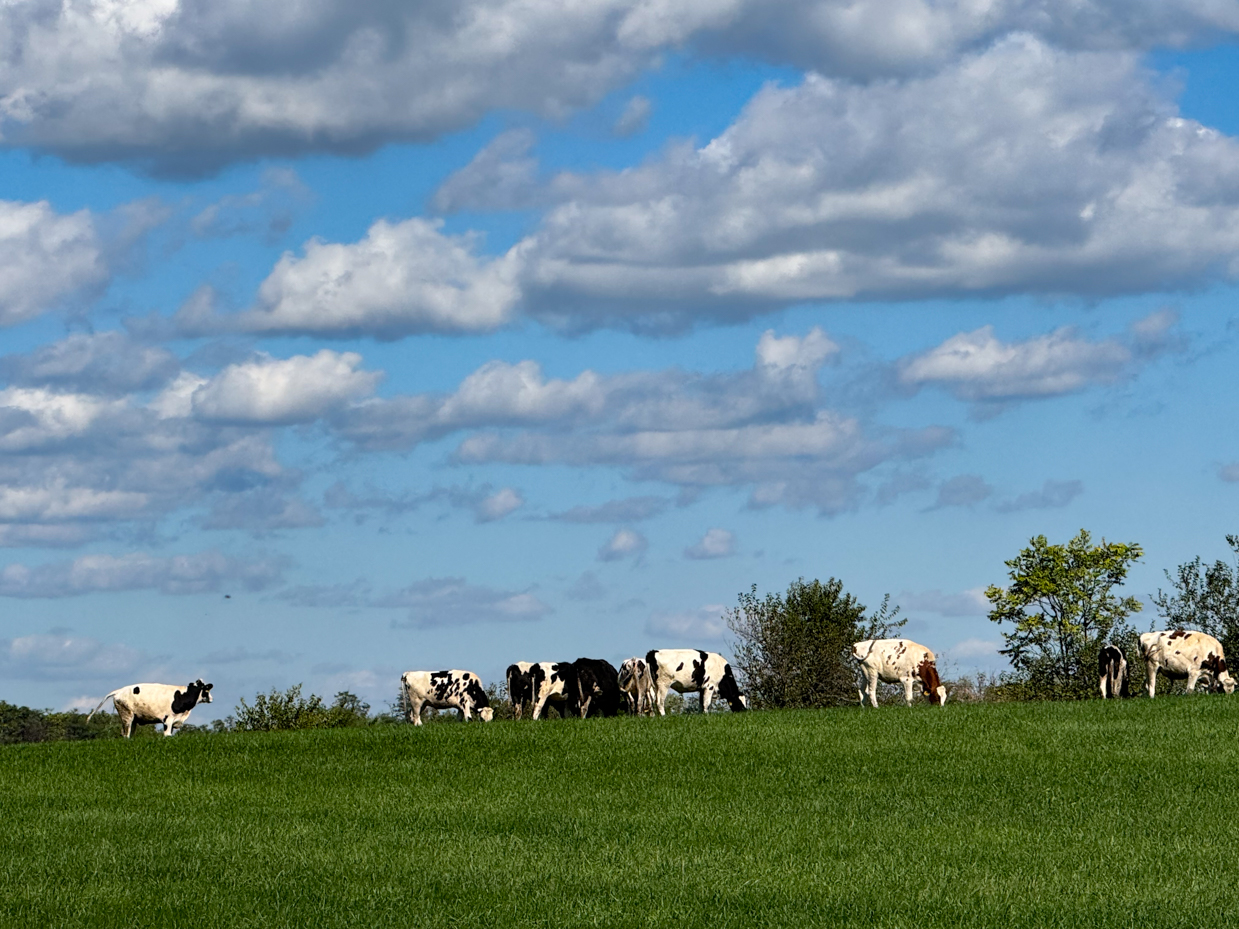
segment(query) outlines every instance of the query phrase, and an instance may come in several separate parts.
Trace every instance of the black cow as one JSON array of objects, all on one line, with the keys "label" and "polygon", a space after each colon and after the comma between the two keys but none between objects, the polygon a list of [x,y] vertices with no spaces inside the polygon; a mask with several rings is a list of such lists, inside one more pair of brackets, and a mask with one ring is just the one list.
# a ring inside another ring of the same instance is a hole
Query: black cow
[{"label": "black cow", "polygon": [[507,685],[508,695],[513,707],[515,719],[521,719],[525,702],[533,703],[536,697],[530,672],[535,663],[523,662],[514,663],[508,667],[505,674]]},{"label": "black cow", "polygon": [[618,681],[618,670],[605,659],[578,658],[574,663],[576,688],[576,705],[581,718],[586,718],[592,710],[606,717],[612,717],[618,715],[622,697]]}]

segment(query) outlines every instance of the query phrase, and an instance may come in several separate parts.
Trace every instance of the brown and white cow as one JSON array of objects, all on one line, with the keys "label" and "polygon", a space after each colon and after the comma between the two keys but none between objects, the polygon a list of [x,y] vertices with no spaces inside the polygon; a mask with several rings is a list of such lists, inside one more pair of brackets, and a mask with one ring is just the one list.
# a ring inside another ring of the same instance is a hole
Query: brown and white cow
[{"label": "brown and white cow", "polygon": [[1155,696],[1156,676],[1159,671],[1173,679],[1186,679],[1186,689],[1191,694],[1200,678],[1206,678],[1211,692],[1221,688],[1228,694],[1234,693],[1235,682],[1228,672],[1223,649],[1219,641],[1207,633],[1177,629],[1172,631],[1159,631],[1144,633],[1139,636],[1140,651],[1146,663],[1147,677],[1146,688],[1151,699]]},{"label": "brown and white cow", "polygon": [[656,707],[660,716],[665,716],[665,701],[669,690],[674,689],[680,694],[696,692],[700,694],[702,713],[708,712],[716,692],[727,701],[733,713],[748,710],[748,697],[741,693],[730,665],[721,654],[692,649],[660,649],[648,651],[645,659],[654,685]]},{"label": "brown and white cow", "polygon": [[865,679],[865,687],[859,691],[862,707],[867,693],[871,705],[877,707],[877,682],[902,683],[906,702],[910,708],[913,701],[913,682],[919,681],[928,700],[944,706],[947,694],[936,669],[935,655],[931,650],[908,639],[865,640],[854,644],[851,657],[859,663]]},{"label": "brown and white cow", "polygon": [[618,683],[627,700],[630,715],[653,715],[655,695],[654,685],[648,664],[638,656],[624,660],[619,670]]},{"label": "brown and white cow", "polygon": [[435,672],[423,671],[407,671],[401,676],[402,696],[406,703],[408,720],[418,726],[422,725],[421,711],[427,706],[436,709],[457,709],[463,722],[470,720],[474,709],[485,723],[493,720],[493,711],[480,679],[474,672],[453,669]]},{"label": "brown and white cow", "polygon": [[175,729],[183,725],[196,705],[212,702],[211,691],[214,686],[199,679],[186,685],[170,685],[155,683],[139,683],[119,688],[106,695],[88,716],[88,720],[111,698],[121,723],[124,738],[130,738],[134,725],[147,725],[162,724],[164,737],[171,736]]}]

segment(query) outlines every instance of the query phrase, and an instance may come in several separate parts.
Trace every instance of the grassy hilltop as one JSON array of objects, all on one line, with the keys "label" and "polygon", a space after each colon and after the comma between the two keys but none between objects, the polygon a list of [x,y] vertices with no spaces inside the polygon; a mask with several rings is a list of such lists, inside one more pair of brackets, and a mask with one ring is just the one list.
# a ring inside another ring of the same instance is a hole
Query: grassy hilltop
[{"label": "grassy hilltop", "polygon": [[1218,926],[1238,911],[1239,699],[1196,697],[1104,703],[992,705],[753,713],[731,716],[445,725],[7,746],[0,759],[0,926],[300,927],[597,926],[631,927],[782,926]]}]

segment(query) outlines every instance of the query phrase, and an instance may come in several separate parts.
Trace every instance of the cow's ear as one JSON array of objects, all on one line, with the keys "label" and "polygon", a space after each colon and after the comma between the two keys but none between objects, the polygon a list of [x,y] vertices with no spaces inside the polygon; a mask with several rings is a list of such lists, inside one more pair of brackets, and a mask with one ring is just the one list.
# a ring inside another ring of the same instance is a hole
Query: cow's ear
[{"label": "cow's ear", "polygon": [[213,683],[208,683],[206,684],[205,684],[203,689],[207,691],[210,691],[213,687]]}]

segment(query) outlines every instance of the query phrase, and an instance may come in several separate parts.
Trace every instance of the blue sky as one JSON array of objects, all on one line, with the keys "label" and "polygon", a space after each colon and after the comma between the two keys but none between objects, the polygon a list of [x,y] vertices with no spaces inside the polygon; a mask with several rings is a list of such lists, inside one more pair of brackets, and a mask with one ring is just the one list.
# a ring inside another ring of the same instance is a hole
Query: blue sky
[{"label": "blue sky", "polygon": [[1233,437],[1239,260],[1239,3],[794,0],[558,4],[480,0],[451,5],[316,0],[281,18],[232,0],[24,0],[0,10],[0,598],[0,698],[40,706],[77,707],[128,681],[214,680],[217,717],[256,691],[298,683],[325,695],[347,688],[382,706],[405,669],[469,668],[495,680],[510,661],[625,656],[663,645],[729,650],[721,615],[748,586],[781,591],[797,577],[838,577],[870,607],[888,593],[951,674],[1004,667],[980,593],[1033,534],[1063,542],[1079,530],[1145,546],[1127,589],[1146,598],[1182,560],[1224,557],[1239,486],[1239,449]]}]

